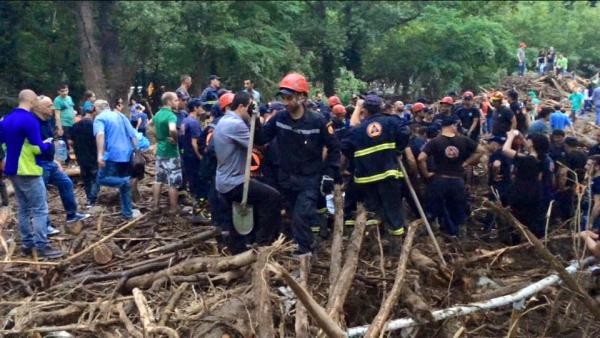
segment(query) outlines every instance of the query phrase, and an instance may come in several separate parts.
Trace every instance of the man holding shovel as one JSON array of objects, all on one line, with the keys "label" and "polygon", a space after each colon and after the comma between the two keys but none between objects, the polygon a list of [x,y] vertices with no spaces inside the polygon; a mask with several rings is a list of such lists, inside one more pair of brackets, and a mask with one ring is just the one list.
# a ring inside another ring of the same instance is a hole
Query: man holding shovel
[{"label": "man holding shovel", "polygon": [[[217,159],[216,189],[225,199],[230,204],[242,202],[244,196],[245,166],[248,148],[253,146],[251,141],[250,132],[248,125],[258,112],[254,108],[254,104],[249,93],[245,92],[238,92],[234,97],[230,106],[215,128],[213,136],[215,151]],[[255,221],[253,234],[258,245],[268,245],[278,235],[281,215],[280,195],[277,190],[255,179],[249,179],[247,191],[247,204],[252,206]],[[229,236],[228,245],[233,254],[244,251],[249,240],[234,229],[233,224],[228,224]]]}]

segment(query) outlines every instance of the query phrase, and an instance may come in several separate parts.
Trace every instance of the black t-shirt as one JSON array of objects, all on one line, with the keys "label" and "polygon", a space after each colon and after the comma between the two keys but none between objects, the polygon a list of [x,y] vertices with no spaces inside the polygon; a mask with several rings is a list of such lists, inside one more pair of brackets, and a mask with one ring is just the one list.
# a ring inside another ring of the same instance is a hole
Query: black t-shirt
[{"label": "black t-shirt", "polygon": [[[587,157],[585,153],[579,150],[576,150],[566,154],[566,164],[569,168],[577,173],[577,178],[579,182],[583,182],[584,177],[585,173],[585,166],[587,161]],[[567,186],[572,186],[576,178],[572,172],[569,172],[568,175]]]},{"label": "black t-shirt", "polygon": [[464,170],[462,166],[465,160],[473,154],[477,147],[477,143],[471,139],[461,135],[457,135],[453,137],[448,137],[443,135],[439,135],[425,145],[423,152],[432,157],[435,165],[435,173],[438,175],[445,175],[457,177],[462,177],[464,174]]},{"label": "black t-shirt", "polygon": [[497,136],[506,137],[506,133],[511,130],[512,119],[514,114],[511,110],[504,106],[503,106],[495,110],[493,119],[492,130],[492,135]]},{"label": "black t-shirt", "polygon": [[522,134],[526,134],[528,129],[527,126],[527,119],[528,117],[523,112],[523,107],[521,103],[516,101],[511,103],[510,104],[510,110],[512,111],[516,118],[517,126],[517,130],[519,130]]},{"label": "black t-shirt", "polygon": [[79,122],[75,123],[72,128],[71,135],[73,142],[74,151],[80,166],[95,166],[97,162],[97,153],[96,142],[93,131],[93,120],[88,118],[82,118]]},{"label": "black t-shirt", "polygon": [[[474,119],[480,119],[481,115],[480,109],[474,106],[470,108],[468,108],[461,106],[456,110],[456,114],[457,114],[461,121],[462,126],[465,130],[465,132],[468,132],[472,124]],[[480,133],[480,123],[474,129],[471,135],[467,135],[474,139],[478,137]]]},{"label": "black t-shirt", "polygon": [[[41,135],[42,140],[45,140],[53,137],[53,130],[51,122],[48,120],[42,120],[38,118],[39,123],[40,122]],[[53,147],[52,148],[52,149],[46,152],[41,154],[37,157],[39,160],[51,162],[54,161],[55,151]]]},{"label": "black t-shirt", "polygon": [[553,51],[552,53],[548,53],[546,57],[547,64],[548,63],[554,63],[555,58],[555,54]]}]

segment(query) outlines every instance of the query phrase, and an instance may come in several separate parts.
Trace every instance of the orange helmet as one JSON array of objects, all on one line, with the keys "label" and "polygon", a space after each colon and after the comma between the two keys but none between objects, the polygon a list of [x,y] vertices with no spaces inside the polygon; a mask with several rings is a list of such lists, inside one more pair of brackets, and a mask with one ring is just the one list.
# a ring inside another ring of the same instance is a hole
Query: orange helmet
[{"label": "orange helmet", "polygon": [[338,105],[333,106],[332,111],[333,115],[337,117],[341,117],[345,116],[346,112],[346,108],[340,104],[336,104]]},{"label": "orange helmet", "polygon": [[453,99],[451,98],[453,97],[447,96],[443,98],[440,101],[441,104],[453,105],[454,103]]},{"label": "orange helmet", "polygon": [[309,86],[308,82],[304,76],[297,73],[290,73],[285,76],[281,81],[279,87],[280,93],[286,94],[301,93],[308,95],[309,91]]},{"label": "orange helmet", "polygon": [[334,96],[329,97],[328,101],[328,105],[329,107],[333,107],[337,105],[341,105],[341,101],[339,97],[334,95]]},{"label": "orange helmet", "polygon": [[414,104],[413,104],[412,108],[412,112],[415,113],[422,111],[426,108],[425,104],[421,103],[422,102],[418,102]]},{"label": "orange helmet", "polygon": [[219,107],[221,110],[222,111],[228,106],[232,103],[235,95],[232,93],[224,93],[219,99]]},{"label": "orange helmet", "polygon": [[504,98],[504,96],[502,92],[498,91],[494,93],[491,98],[492,101],[502,101]]}]

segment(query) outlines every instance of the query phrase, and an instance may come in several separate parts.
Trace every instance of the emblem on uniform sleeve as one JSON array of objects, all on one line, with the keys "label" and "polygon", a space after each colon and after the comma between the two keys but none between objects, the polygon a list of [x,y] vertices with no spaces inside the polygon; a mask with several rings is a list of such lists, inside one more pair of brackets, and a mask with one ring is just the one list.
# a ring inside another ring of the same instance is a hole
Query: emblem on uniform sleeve
[{"label": "emblem on uniform sleeve", "polygon": [[331,122],[327,124],[327,130],[330,135],[333,135],[334,133],[334,129],[332,124]]},{"label": "emblem on uniform sleeve", "polygon": [[367,134],[370,138],[374,138],[380,136],[382,132],[382,127],[380,123],[378,122],[372,122],[366,127]]},{"label": "emblem on uniform sleeve", "polygon": [[457,158],[459,155],[459,150],[457,147],[453,146],[449,146],[445,148],[445,154],[447,158],[452,158],[450,159]]}]

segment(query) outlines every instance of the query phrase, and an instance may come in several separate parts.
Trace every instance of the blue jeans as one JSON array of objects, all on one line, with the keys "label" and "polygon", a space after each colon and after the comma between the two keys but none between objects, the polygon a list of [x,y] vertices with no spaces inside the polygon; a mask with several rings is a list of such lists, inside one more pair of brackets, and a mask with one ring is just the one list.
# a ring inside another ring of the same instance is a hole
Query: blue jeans
[{"label": "blue jeans", "polygon": [[488,112],[488,116],[485,119],[485,132],[487,133],[491,133],[492,131],[493,117],[491,112],[492,111]]},{"label": "blue jeans", "polygon": [[119,188],[122,212],[122,216],[127,219],[131,219],[133,217],[132,208],[132,198],[129,171],[130,173],[130,164],[127,162],[121,162],[105,161],[105,166],[99,169],[97,181],[98,185]]},{"label": "blue jeans", "polygon": [[73,189],[73,182],[64,172],[59,170],[58,165],[52,161],[43,161],[39,163],[43,170],[43,178],[45,186],[52,185],[57,187],[64,208],[68,217],[75,215],[77,211],[77,205]]},{"label": "blue jeans", "polygon": [[526,67],[525,62],[522,62],[518,64],[518,70],[519,76],[523,76],[526,71]]},{"label": "blue jeans", "polygon": [[539,75],[543,75],[544,73],[545,65],[544,63],[540,63],[538,68]]},{"label": "blue jeans", "polygon": [[596,125],[600,125],[600,105],[596,105]]},{"label": "blue jeans", "polygon": [[9,176],[13,185],[17,202],[17,213],[23,246],[30,248],[34,247],[41,249],[48,246],[47,232],[48,210],[46,190],[42,176]]}]

